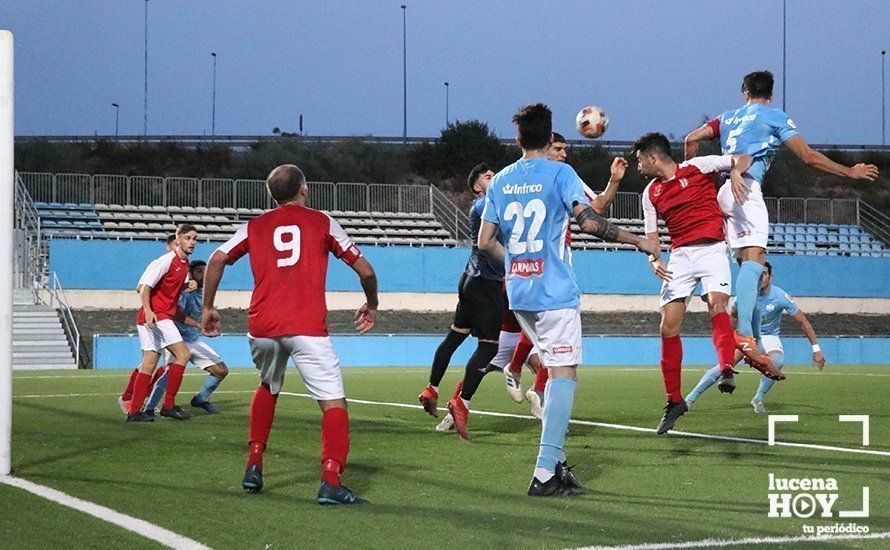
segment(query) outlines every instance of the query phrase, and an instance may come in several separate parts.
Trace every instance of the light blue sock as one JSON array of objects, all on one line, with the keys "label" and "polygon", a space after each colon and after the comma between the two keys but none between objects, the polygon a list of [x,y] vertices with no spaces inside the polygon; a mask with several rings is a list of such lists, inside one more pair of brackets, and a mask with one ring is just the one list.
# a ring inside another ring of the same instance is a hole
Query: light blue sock
[{"label": "light blue sock", "polygon": [[163,398],[165,394],[167,382],[167,371],[160,377],[159,377],[154,386],[148,402],[145,407],[144,411],[152,411],[156,408]]},{"label": "light blue sock", "polygon": [[758,349],[763,353],[762,345],[761,340],[761,325],[762,321],[761,312],[760,308],[755,306],[752,316],[752,335],[758,343]]},{"label": "light blue sock", "polygon": [[571,378],[551,378],[546,385],[545,394],[545,405],[542,422],[543,427],[536,467],[544,469],[551,472],[555,471],[557,462],[564,458],[563,445],[572,410],[577,381]]},{"label": "light blue sock", "polygon": [[[776,381],[765,376],[762,376],[759,387],[753,399],[757,401],[762,401],[775,383]],[[776,367],[781,370],[784,363],[784,355],[781,353],[774,352],[769,355]]]},{"label": "light blue sock", "polygon": [[223,380],[212,374],[208,373],[202,386],[197,395],[198,400],[202,402],[207,402],[212,394],[217,388],[221,382]]},{"label": "light blue sock", "polygon": [[720,375],[720,366],[717,365],[706,371],[696,386],[686,397],[686,401],[690,403],[694,402],[701,394],[716,383]]},{"label": "light blue sock", "polygon": [[753,261],[744,261],[741,266],[736,282],[737,299],[736,302],[738,314],[738,331],[741,336],[752,337],[754,333],[753,324],[753,318],[759,287],[759,279],[765,266]]}]

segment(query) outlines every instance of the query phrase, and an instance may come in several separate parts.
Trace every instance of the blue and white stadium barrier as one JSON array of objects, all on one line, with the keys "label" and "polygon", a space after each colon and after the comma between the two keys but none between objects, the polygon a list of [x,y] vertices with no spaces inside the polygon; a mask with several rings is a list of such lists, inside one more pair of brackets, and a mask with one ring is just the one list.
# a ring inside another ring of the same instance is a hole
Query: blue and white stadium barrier
[{"label": "blue and white stadium barrier", "polygon": [[[443,335],[332,335],[333,344],[343,367],[387,367],[428,366]],[[653,366],[659,363],[661,340],[656,337],[588,336],[583,338],[583,363],[587,366]],[[820,345],[829,364],[890,364],[890,337],[820,337]],[[135,367],[141,356],[139,339],[135,334],[125,335],[95,335],[93,343],[93,361],[95,369],[126,369]],[[246,335],[224,335],[208,341],[230,367],[253,367]],[[711,365],[716,358],[711,337],[685,337],[683,341],[685,365]],[[812,360],[812,351],[808,339],[801,337],[782,338],[787,364],[809,364]],[[475,339],[468,339],[453,356],[452,365],[465,365],[475,348]]]}]

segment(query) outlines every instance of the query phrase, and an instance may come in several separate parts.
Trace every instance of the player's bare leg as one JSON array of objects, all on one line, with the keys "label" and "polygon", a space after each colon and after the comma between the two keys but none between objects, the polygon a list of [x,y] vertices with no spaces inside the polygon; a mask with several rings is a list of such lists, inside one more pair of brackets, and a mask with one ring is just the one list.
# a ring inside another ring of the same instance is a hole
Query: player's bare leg
[{"label": "player's bare leg", "polygon": [[664,408],[665,412],[657,427],[657,434],[663,434],[672,429],[677,419],[687,411],[688,407],[681,393],[682,345],[680,334],[682,323],[686,310],[685,299],[681,298],[665,304],[662,308],[662,318],[660,328],[662,343],[661,369],[667,397],[667,404]]},{"label": "player's bare leg", "polygon": [[349,419],[347,409],[347,402],[345,398],[329,400],[319,400],[318,404],[323,413],[321,433],[322,445],[322,480],[317,499],[318,503],[323,505],[352,504],[362,504],[368,502],[357,496],[349,489],[341,484],[341,475],[345,467],[350,445],[349,430]]},{"label": "player's bare leg", "polygon": [[143,350],[142,355],[142,360],[134,384],[132,399],[130,401],[127,422],[150,422],[154,420],[153,415],[149,415],[141,411],[144,402],[151,388],[151,379],[160,357],[159,352],[148,350]]},{"label": "player's bare leg", "polygon": [[173,355],[173,362],[167,366],[167,384],[163,404],[160,412],[161,416],[172,418],[178,420],[185,420],[191,417],[191,414],[175,404],[175,399],[182,381],[186,365],[190,358],[190,353],[186,344],[182,341],[167,346],[167,350]]},{"label": "player's bare leg", "polygon": [[470,334],[471,328],[462,328],[452,325],[449,332],[437,348],[434,358],[428,385],[419,396],[419,401],[425,411],[434,417],[438,417],[437,403],[438,399],[438,388],[453,355],[456,350]]}]

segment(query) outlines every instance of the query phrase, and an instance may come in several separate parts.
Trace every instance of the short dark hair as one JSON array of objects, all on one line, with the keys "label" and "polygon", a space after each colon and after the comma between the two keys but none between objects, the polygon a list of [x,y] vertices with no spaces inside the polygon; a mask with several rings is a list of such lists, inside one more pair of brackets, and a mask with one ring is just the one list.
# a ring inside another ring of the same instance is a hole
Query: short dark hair
[{"label": "short dark hair", "polygon": [[166,240],[166,244],[169,245],[175,241],[177,237],[176,233],[172,233],[167,236]]},{"label": "short dark hair", "polygon": [[190,272],[194,270],[199,267],[203,267],[206,266],[206,262],[203,260],[192,260],[189,264],[189,270]]},{"label": "short dark hair", "polygon": [[633,150],[634,153],[638,152],[646,154],[651,153],[657,153],[662,156],[671,158],[671,147],[668,138],[663,134],[656,132],[651,132],[642,136],[634,143]]},{"label": "short dark hair", "polygon": [[772,271],[772,266],[769,262],[765,262],[765,267],[768,273],[768,275],[772,276],[773,270]]},{"label": "short dark hair", "polygon": [[769,71],[758,71],[747,74],[744,78],[741,88],[741,92],[748,92],[750,99],[768,99],[772,96],[773,92],[774,79],[773,74]]},{"label": "short dark hair", "polygon": [[285,164],[277,167],[271,171],[267,177],[266,182],[267,188],[270,194],[277,204],[283,204],[295,198],[306,182],[304,174],[296,165],[290,164]]},{"label": "short dark hair", "polygon": [[197,232],[197,228],[193,224],[187,223],[183,223],[179,225],[178,224],[175,235],[177,238],[182,235],[193,231]]},{"label": "short dark hair", "polygon": [[475,192],[473,187],[478,178],[487,172],[491,170],[487,163],[483,162],[475,166],[471,171],[467,179],[467,183],[468,187],[471,192]]},{"label": "short dark hair", "polygon": [[526,150],[533,150],[542,149],[550,145],[552,134],[552,111],[542,103],[538,102],[522,107],[513,118],[512,122],[517,126],[518,138],[521,147]]},{"label": "short dark hair", "polygon": [[552,132],[552,138],[551,143],[566,143],[566,139],[560,133],[556,132]]}]

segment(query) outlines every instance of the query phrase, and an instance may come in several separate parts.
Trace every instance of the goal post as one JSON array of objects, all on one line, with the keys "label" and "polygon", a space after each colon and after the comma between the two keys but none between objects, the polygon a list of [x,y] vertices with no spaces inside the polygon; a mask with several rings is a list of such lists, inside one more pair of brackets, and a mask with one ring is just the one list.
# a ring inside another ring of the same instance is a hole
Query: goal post
[{"label": "goal post", "polygon": [[13,279],[14,260],[13,231],[15,175],[14,168],[14,114],[13,33],[7,30],[0,30],[0,267],[0,331],[0,475],[7,475],[11,473],[12,395],[12,365]]}]

